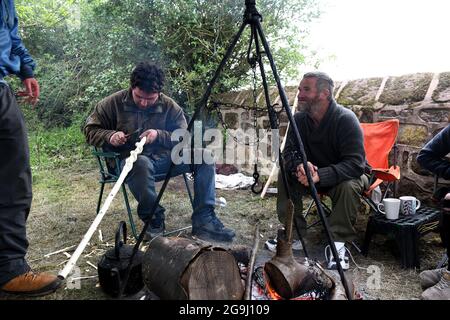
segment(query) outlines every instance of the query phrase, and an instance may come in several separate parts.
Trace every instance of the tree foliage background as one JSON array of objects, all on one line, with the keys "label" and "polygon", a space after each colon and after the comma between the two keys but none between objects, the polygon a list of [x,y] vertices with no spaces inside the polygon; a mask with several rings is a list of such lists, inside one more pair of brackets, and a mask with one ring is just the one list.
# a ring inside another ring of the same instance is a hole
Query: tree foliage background
[{"label": "tree foliage background", "polygon": [[[16,0],[22,38],[38,65],[36,74],[41,86],[41,96],[37,115],[30,125],[38,124],[45,127],[64,127],[81,124],[97,102],[106,96],[120,89],[127,88],[130,72],[135,64],[142,60],[152,60],[160,63],[166,71],[168,80],[165,91],[174,98],[189,113],[201,95],[241,23],[245,0],[23,0]],[[258,0],[257,7],[263,18],[262,24],[283,81],[293,77],[308,56],[308,50],[303,44],[311,21],[320,15],[319,0]],[[246,55],[249,32],[248,27],[215,89],[222,92],[248,85],[251,81]]]}]

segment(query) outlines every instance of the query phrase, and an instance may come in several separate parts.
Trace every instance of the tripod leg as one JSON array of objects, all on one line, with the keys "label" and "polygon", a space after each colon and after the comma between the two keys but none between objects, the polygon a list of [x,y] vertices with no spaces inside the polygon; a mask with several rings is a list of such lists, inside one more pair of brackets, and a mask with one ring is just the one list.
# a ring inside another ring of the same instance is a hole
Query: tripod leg
[{"label": "tripod leg", "polygon": [[[291,111],[289,107],[289,103],[285,92],[280,80],[275,63],[268,44],[262,29],[261,23],[259,19],[252,19],[253,22],[260,38],[271,67],[275,79],[282,103],[283,107],[287,114],[291,128],[295,135],[295,141],[300,152],[310,188],[310,191],[318,210],[320,218],[324,227],[331,250],[336,262],[336,265],[340,275],[341,281],[346,291],[347,299],[351,300],[352,296],[344,272],[340,263],[339,256],[333,240],[329,225],[322,206],[321,205],[319,200],[317,191],[315,187],[307,164],[307,160],[303,144],[302,143],[299,131],[296,124]],[[258,42],[256,37],[255,41]]]},{"label": "tripod leg", "polygon": [[[255,43],[256,55],[258,60],[258,64],[260,69],[263,86],[264,95],[266,104],[268,111],[269,118],[272,130],[278,130],[278,126],[275,113],[271,104],[266,75],[263,63],[262,58],[258,36],[256,26],[251,23],[252,33]],[[281,149],[278,147],[278,160],[279,164],[284,187],[287,192],[287,198],[292,199],[291,193],[289,186],[287,182],[286,173],[282,161],[281,153]],[[302,244],[304,253],[306,258],[309,258],[306,246],[303,237],[301,236],[297,221],[294,215],[293,222],[294,226],[297,233]],[[288,229],[286,232],[290,232]]]}]

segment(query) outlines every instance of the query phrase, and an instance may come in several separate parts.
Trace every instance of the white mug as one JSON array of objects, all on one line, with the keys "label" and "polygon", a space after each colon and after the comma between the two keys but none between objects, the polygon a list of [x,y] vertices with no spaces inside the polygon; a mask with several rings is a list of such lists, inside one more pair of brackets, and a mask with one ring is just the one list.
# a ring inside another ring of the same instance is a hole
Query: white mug
[{"label": "white mug", "polygon": [[420,208],[421,204],[420,200],[412,196],[403,196],[399,198],[401,200],[401,204],[400,208],[401,214],[406,215],[412,215],[416,214],[416,211]]},{"label": "white mug", "polygon": [[386,198],[381,201],[383,202],[378,204],[378,211],[386,215],[386,219],[393,220],[398,219],[399,217],[400,204],[401,200],[394,198]]}]

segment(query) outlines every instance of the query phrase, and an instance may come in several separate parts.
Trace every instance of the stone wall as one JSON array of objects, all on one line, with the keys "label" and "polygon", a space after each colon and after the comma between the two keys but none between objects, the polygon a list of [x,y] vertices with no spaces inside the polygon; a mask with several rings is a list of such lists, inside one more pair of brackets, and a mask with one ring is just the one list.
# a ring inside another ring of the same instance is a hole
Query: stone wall
[{"label": "stone wall", "polygon": [[[389,119],[396,118],[400,120],[400,127],[396,152],[391,154],[391,163],[396,158],[398,163],[401,167],[401,181],[398,187],[400,194],[418,194],[421,192],[430,193],[433,187],[433,178],[429,172],[420,168],[415,159],[419,149],[447,124],[450,113],[450,72],[436,73],[420,73],[393,77],[361,79],[342,82],[337,82],[335,90],[336,101],[355,112],[361,122],[377,122]],[[251,106],[253,102],[253,95],[251,90],[236,92],[231,92],[213,97],[213,100],[225,104],[220,107],[221,112],[226,123],[230,129],[240,129],[245,130],[253,126],[253,112],[236,106]],[[267,113],[260,112],[257,118],[259,128],[269,128],[269,123]],[[285,88],[291,107],[294,104],[297,86]],[[283,137],[287,126],[287,116],[283,111],[280,115],[280,136]],[[276,88],[270,88],[271,103],[280,103]],[[258,106],[264,106],[264,95],[260,89],[257,93]],[[247,173],[252,173],[252,166],[240,165],[240,169]],[[265,162],[264,167],[270,168],[270,164]]]}]

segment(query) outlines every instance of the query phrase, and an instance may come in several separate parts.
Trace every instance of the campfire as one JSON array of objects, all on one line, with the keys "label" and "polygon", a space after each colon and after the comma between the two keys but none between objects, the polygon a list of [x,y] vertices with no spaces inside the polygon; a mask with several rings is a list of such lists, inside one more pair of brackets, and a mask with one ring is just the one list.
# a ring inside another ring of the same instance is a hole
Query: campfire
[{"label": "campfire", "polygon": [[[255,268],[253,274],[252,289],[252,293],[251,300],[284,300],[284,298],[278,294],[274,288],[270,285],[270,281],[262,266]],[[331,292],[332,290],[323,286],[318,286],[315,289],[290,298],[290,300],[327,300],[331,298]]]},{"label": "campfire", "polygon": [[[245,299],[244,290],[246,286],[250,291],[246,299],[257,300],[324,300],[335,299],[336,294],[339,290],[339,284],[323,270],[319,264],[307,259],[297,262],[305,273],[300,278],[309,280],[301,282],[299,288],[294,288],[292,296],[286,298],[285,294],[292,289],[288,287],[283,293],[278,291],[280,286],[284,286],[286,282],[274,283],[278,279],[272,279],[265,269],[265,265],[270,261],[270,257],[261,252],[258,258],[258,262],[254,270],[250,265],[249,248],[241,246],[234,247],[227,250],[208,247],[201,247],[187,239],[179,238],[164,238],[157,242],[157,247],[153,248],[154,252],[147,251],[144,261],[144,281],[155,298],[162,299],[186,299],[190,300],[203,299],[213,300],[218,299],[234,299],[238,300]],[[157,256],[163,259],[171,257],[168,261],[177,261],[177,264],[159,263],[153,261]],[[170,248],[177,248],[177,255],[168,254]],[[191,261],[183,266],[182,260],[175,257],[190,257],[183,262]],[[165,248],[163,256],[158,253],[158,248]],[[179,251],[181,247],[189,249],[188,252]],[[249,273],[252,275],[250,284],[248,283]],[[171,271],[172,267],[176,267],[177,272]],[[160,269],[154,269],[158,266],[165,266]],[[193,261],[192,256],[197,256]]]},{"label": "campfire", "polygon": [[[278,231],[276,255],[274,257],[258,255],[259,232],[257,227],[255,233],[255,241],[253,249],[249,252],[248,248],[231,248],[227,249],[204,244],[183,238],[155,238],[150,244],[144,257],[143,266],[143,278],[147,288],[157,295],[160,299],[214,300],[218,299],[225,300],[285,300],[289,299],[300,300],[309,300],[346,299],[345,292],[342,285],[323,269],[320,264],[306,258],[300,259],[294,257],[292,251],[292,219],[288,219],[287,227]],[[288,208],[288,216],[293,217],[293,206],[291,202]],[[255,264],[257,255],[259,258],[259,262]]]}]

